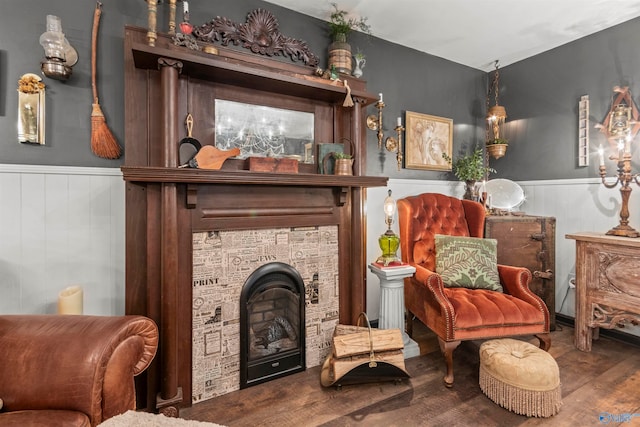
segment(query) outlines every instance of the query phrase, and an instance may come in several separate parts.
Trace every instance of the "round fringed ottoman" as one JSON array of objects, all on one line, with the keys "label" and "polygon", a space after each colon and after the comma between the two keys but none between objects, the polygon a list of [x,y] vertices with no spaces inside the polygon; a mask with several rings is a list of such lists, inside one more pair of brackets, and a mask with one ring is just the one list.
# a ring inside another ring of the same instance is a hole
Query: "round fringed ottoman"
[{"label": "round fringed ottoman", "polygon": [[558,413],[561,405],[561,390],[558,366],[553,357],[543,350],[529,343],[513,339],[506,338],[487,341],[480,346],[480,362],[479,381],[480,387],[484,394],[497,404],[515,413],[531,417],[549,417]]}]

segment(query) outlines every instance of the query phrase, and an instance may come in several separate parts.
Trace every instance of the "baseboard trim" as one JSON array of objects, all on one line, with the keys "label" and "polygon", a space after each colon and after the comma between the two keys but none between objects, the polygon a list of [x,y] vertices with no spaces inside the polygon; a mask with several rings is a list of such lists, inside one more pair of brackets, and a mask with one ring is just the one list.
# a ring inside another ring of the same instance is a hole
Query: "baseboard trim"
[{"label": "baseboard trim", "polygon": [[[619,341],[639,347],[640,347],[640,337],[635,335],[623,332],[617,329],[608,329],[600,328],[600,335]],[[575,328],[575,318],[560,313],[556,313],[556,322],[568,326]]]}]

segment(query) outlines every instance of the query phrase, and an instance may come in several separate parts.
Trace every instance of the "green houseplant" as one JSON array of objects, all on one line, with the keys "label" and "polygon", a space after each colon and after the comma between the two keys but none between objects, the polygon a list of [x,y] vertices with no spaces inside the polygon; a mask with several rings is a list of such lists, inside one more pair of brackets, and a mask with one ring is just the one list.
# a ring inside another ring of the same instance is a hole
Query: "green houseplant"
[{"label": "green houseplant", "polygon": [[353,175],[352,170],[353,162],[352,155],[341,152],[334,152],[333,156],[335,159],[335,166],[334,173],[337,175]]},{"label": "green houseplant", "polygon": [[355,29],[367,34],[371,34],[371,30],[366,17],[354,18],[347,18],[347,13],[345,10],[339,9],[337,3],[331,3],[333,11],[330,15],[329,28],[331,37],[333,41],[341,41],[346,42],[346,38],[349,33]]},{"label": "green houseplant", "polygon": [[463,197],[466,199],[474,199],[475,189],[475,183],[482,180],[490,173],[495,173],[494,169],[488,166],[485,166],[483,152],[482,148],[477,148],[471,153],[460,157],[455,161],[444,152],[441,156],[450,164],[455,175],[458,179],[465,182],[465,193]]},{"label": "green houseplant", "polygon": [[335,67],[336,71],[347,74],[351,74],[352,67],[351,54],[351,47],[347,41],[347,37],[350,32],[354,30],[358,30],[369,35],[372,33],[366,17],[355,18],[353,17],[348,17],[346,11],[338,8],[337,3],[331,3],[333,10],[330,15],[329,26],[329,31],[332,41],[329,47],[329,53],[328,68]]}]

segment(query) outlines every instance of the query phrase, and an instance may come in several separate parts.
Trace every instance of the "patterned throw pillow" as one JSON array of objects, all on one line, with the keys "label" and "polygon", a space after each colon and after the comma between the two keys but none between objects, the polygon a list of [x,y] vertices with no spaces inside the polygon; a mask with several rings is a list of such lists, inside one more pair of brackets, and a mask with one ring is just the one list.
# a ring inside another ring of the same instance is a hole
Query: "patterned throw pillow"
[{"label": "patterned throw pillow", "polygon": [[475,289],[482,288],[502,292],[497,266],[497,241],[493,239],[440,235],[435,235],[436,259],[436,272],[440,274],[446,287],[462,287]]}]

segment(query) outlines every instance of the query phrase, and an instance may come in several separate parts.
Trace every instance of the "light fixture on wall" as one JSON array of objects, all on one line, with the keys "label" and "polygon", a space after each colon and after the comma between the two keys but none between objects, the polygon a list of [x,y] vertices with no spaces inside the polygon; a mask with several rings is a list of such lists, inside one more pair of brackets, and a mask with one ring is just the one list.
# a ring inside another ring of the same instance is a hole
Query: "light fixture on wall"
[{"label": "light fixture on wall", "polygon": [[369,115],[366,120],[367,127],[371,130],[377,131],[378,149],[382,150],[383,139],[386,150],[390,152],[395,152],[397,161],[398,170],[401,170],[403,158],[402,151],[402,132],[406,129],[402,126],[400,117],[397,118],[397,125],[394,129],[399,137],[396,138],[391,136],[384,139],[384,135],[382,127],[383,119],[382,111],[385,106],[382,93],[379,93],[379,99],[374,106],[378,109],[377,117],[374,115]]},{"label": "light fixture on wall", "polygon": [[378,240],[380,249],[382,250],[382,255],[375,261],[378,263],[387,266],[391,263],[400,261],[396,254],[400,243],[399,237],[395,234],[391,227],[396,209],[396,201],[391,197],[392,191],[388,189],[388,195],[384,201],[384,205],[385,223],[387,224],[388,228],[386,232],[380,236]]},{"label": "light fixture on wall", "polygon": [[615,87],[613,91],[618,93],[603,124],[595,126],[605,134],[614,148],[614,153],[608,157],[617,161],[617,169],[612,181],[607,182],[607,172],[604,157],[604,150],[601,145],[598,150],[599,158],[599,171],[603,185],[607,188],[615,188],[619,183],[622,202],[619,225],[610,230],[605,234],[626,237],[640,237],[640,233],[629,225],[629,200],[632,189],[629,185],[633,182],[640,186],[639,173],[632,174],[631,165],[631,143],[638,131],[638,124],[639,115],[638,110],[633,101],[628,87]]},{"label": "light fixture on wall", "polygon": [[62,30],[61,20],[58,16],[50,15],[46,15],[46,31],[40,36],[39,41],[45,52],[45,58],[41,63],[41,69],[45,76],[55,79],[65,81],[72,75],[72,67],[77,63],[78,59],[77,51],[72,47],[66,38]]},{"label": "light fixture on wall", "polygon": [[[495,69],[493,81],[488,90],[486,103],[487,109],[487,115],[486,146],[487,150],[491,156],[497,159],[505,155],[508,142],[503,136],[502,129],[507,116],[505,108],[499,104],[499,67],[497,59],[495,62]],[[492,92],[496,103],[492,106],[489,105]]]}]

